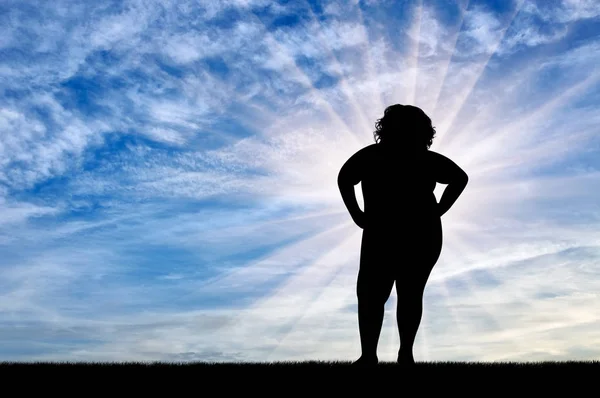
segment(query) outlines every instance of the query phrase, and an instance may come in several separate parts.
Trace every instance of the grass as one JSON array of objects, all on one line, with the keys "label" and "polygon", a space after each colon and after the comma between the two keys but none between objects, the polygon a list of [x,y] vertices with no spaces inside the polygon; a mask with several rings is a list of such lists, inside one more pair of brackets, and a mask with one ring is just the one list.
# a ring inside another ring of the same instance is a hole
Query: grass
[{"label": "grass", "polygon": [[[595,388],[600,370],[600,361],[532,362],[418,362],[413,368],[405,368],[391,362],[383,362],[374,368],[363,369],[352,367],[350,362],[307,361],[303,362],[258,362],[254,363],[214,362],[38,362],[0,362],[0,375],[4,388],[13,381],[20,388],[41,388],[45,394],[53,384],[58,392],[63,393],[71,386],[79,393],[82,387],[87,394],[107,387],[110,394],[128,395],[133,394],[174,395],[178,389],[184,395],[191,391],[200,395],[204,392],[225,391],[223,397],[241,393],[248,395],[271,394],[282,396],[294,396],[304,394],[308,398],[315,396],[345,396],[366,395],[374,398],[391,390],[397,394],[407,396],[407,389],[420,394],[440,392],[446,395],[455,392],[462,395],[537,394],[572,396],[578,390],[582,391],[580,395],[588,395],[587,390]],[[54,384],[44,381],[51,380]]]},{"label": "grass", "polygon": [[[0,362],[0,369],[7,370],[8,368],[33,370],[38,369],[104,369],[108,368],[115,369],[188,369],[210,371],[260,370],[264,371],[279,370],[291,370],[295,371],[304,370],[353,370],[350,361],[308,361],[256,362],[137,362]],[[417,362],[412,369],[425,371],[441,369],[446,370],[481,370],[488,369],[492,370],[529,369],[559,369],[563,370],[582,369],[600,371],[600,361],[545,361],[543,362]],[[407,370],[407,368],[400,366],[394,362],[381,362],[373,369],[386,370]]]}]

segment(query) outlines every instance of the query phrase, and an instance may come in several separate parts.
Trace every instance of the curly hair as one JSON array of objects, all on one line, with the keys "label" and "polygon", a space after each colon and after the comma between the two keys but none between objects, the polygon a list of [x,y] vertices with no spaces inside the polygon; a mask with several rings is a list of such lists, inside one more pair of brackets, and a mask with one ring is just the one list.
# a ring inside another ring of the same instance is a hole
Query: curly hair
[{"label": "curly hair", "polygon": [[418,148],[429,149],[435,136],[436,132],[431,120],[422,109],[415,106],[409,105],[394,104],[386,108],[383,117],[377,120],[375,124],[374,139],[376,143],[380,143],[391,142]]}]

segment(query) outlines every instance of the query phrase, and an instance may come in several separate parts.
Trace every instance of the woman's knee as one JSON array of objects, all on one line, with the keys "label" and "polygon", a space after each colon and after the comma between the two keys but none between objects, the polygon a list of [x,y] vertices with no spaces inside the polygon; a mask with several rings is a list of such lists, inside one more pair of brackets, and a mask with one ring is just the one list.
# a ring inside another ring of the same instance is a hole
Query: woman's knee
[{"label": "woman's knee", "polygon": [[377,289],[370,286],[360,286],[360,284],[357,288],[357,297],[359,305],[361,304],[372,305],[384,305],[389,298],[392,289]]},{"label": "woman's knee", "polygon": [[416,285],[397,286],[397,297],[398,303],[405,303],[409,305],[412,305],[423,301],[424,291],[424,286],[420,284]]}]

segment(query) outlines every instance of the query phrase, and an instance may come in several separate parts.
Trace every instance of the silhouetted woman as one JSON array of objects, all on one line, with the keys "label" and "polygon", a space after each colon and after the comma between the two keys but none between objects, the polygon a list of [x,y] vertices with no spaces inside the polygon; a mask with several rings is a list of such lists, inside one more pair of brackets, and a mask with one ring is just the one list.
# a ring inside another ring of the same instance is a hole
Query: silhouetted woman
[{"label": "silhouetted woman", "polygon": [[[350,157],[342,167],[338,176],[338,185],[344,202],[354,222],[363,229],[357,285],[358,317],[362,355],[354,364],[378,364],[377,347],[384,316],[384,307],[395,281],[397,294],[397,321],[401,344],[397,361],[402,364],[414,364],[413,346],[421,319],[424,288],[431,272],[441,253],[442,241],[441,217],[454,203],[463,191],[468,181],[467,174],[450,159],[429,149],[436,133],[429,117],[418,107],[396,104],[385,109],[384,116],[376,122],[375,143],[360,150]],[[361,181],[364,203],[364,212],[359,208],[353,187]],[[436,183],[448,184],[438,204],[434,193]]]}]

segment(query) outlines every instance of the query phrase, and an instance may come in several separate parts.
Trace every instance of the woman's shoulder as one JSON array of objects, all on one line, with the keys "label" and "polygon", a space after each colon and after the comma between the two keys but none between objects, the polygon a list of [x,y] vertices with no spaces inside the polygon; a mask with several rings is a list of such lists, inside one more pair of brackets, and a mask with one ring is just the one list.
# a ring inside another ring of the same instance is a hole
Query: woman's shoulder
[{"label": "woman's shoulder", "polygon": [[365,151],[372,152],[376,150],[381,146],[376,143],[372,143],[372,144],[367,145],[360,150]]},{"label": "woman's shoulder", "polygon": [[364,147],[358,150],[358,151],[354,154],[364,158],[369,158],[376,155],[379,149],[376,143],[375,144],[371,144]]},{"label": "woman's shoulder", "polygon": [[428,159],[432,162],[444,162],[450,159],[438,152],[430,150],[426,150]]},{"label": "woman's shoulder", "polygon": [[391,148],[386,149],[382,144],[374,143],[362,148],[355,153],[357,155],[364,158],[379,157],[382,155],[386,156],[391,152],[395,157],[400,156],[414,159],[419,158],[431,162],[442,161],[448,158],[438,152],[428,149],[421,151],[396,151],[395,149]]}]

